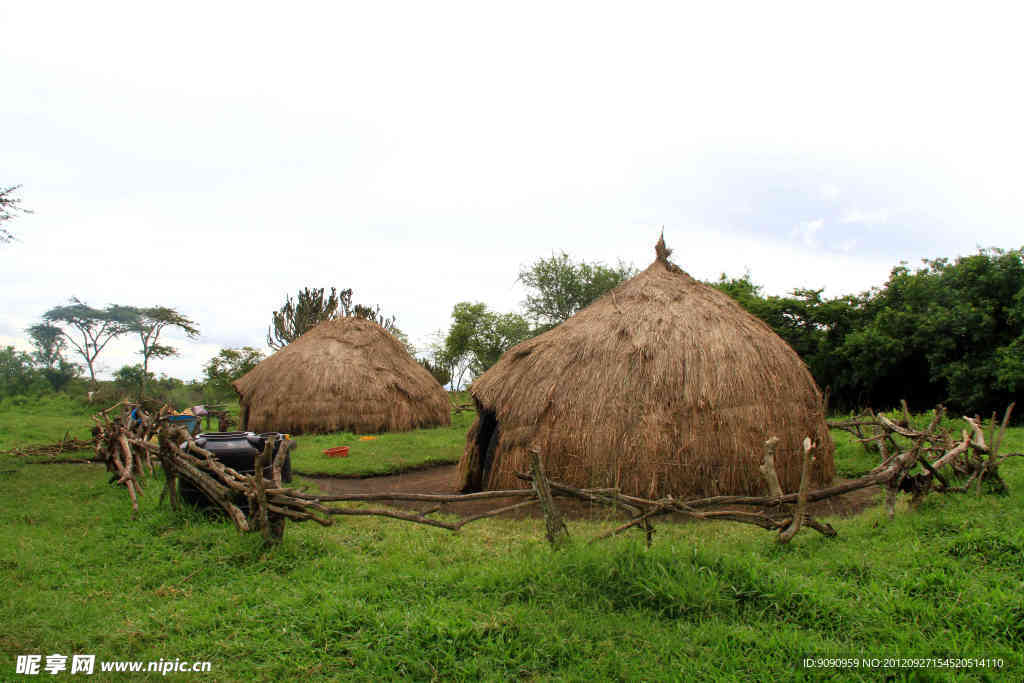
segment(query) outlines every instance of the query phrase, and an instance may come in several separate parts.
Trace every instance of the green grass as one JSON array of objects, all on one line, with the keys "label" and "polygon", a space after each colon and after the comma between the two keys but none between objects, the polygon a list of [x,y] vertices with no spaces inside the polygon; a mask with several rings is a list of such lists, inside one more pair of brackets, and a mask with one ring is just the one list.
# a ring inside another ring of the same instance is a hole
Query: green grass
[{"label": "green grass", "polygon": [[[94,653],[98,660],[210,660],[213,680],[335,679],[340,680],[783,680],[837,676],[837,670],[809,673],[799,663],[805,657],[1000,657],[1003,670],[845,670],[842,678],[876,681],[888,673],[900,680],[1021,680],[1024,667],[1024,458],[1009,459],[1001,471],[1011,490],[1008,496],[931,496],[913,512],[902,499],[892,522],[878,506],[852,519],[832,520],[840,535],[830,540],[808,531],[781,547],[764,530],[731,524],[658,524],[653,549],[645,549],[637,533],[587,546],[584,540],[610,527],[610,523],[569,522],[574,544],[556,554],[545,545],[542,520],[483,521],[456,534],[381,518],[340,518],[329,528],[290,523],[282,546],[266,551],[255,534],[241,536],[226,523],[158,507],[156,481],[141,500],[142,516],[133,523],[125,490],[111,487],[101,466],[27,465],[6,457],[0,463],[0,624],[0,679],[12,679],[16,654]],[[850,444],[840,444],[836,453],[844,473],[871,467]],[[1010,430],[1003,450],[1024,452],[1024,427]],[[126,680],[124,674],[96,674],[94,680]]]},{"label": "green grass", "polygon": [[[439,464],[458,462],[463,453],[466,434],[475,417],[475,412],[471,410],[452,416],[451,427],[415,430],[410,432],[373,435],[373,440],[362,440],[366,436],[344,432],[322,435],[305,435],[297,437],[297,448],[292,454],[293,470],[305,474],[325,474],[339,476],[361,476],[394,473]],[[322,451],[337,446],[349,446],[349,457],[331,457],[324,455]]]},{"label": "green grass", "polygon": [[0,401],[0,451],[22,446],[60,442],[67,431],[69,436],[85,440],[92,438],[89,429],[94,425],[89,417],[95,410],[60,393],[39,398],[20,396],[6,398]]},{"label": "green grass", "polygon": [[[441,464],[456,463],[464,451],[466,434],[475,417],[473,409],[452,415],[451,427],[414,430],[410,432],[373,435],[371,440],[362,440],[366,436],[343,432],[320,435],[303,435],[294,437],[298,446],[292,454],[293,468],[296,472],[310,475],[367,476],[396,473]],[[98,408],[79,403],[60,395],[38,399],[8,399],[0,404],[0,451],[19,446],[55,443],[64,437],[67,430],[73,438],[90,439],[89,429],[94,425],[90,417]],[[350,446],[350,455],[344,458],[324,456],[323,451],[334,446]],[[468,401],[465,391],[452,396],[453,406]],[[226,405],[232,415],[238,416],[238,403]],[[34,461],[43,461],[46,457],[36,457]]]}]

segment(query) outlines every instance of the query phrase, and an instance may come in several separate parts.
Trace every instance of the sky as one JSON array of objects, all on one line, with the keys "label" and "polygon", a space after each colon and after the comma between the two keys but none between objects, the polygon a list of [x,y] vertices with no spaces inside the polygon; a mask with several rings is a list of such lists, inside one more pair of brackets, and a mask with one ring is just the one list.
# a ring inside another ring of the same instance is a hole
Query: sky
[{"label": "sky", "polygon": [[[661,229],[678,265],[700,280],[748,273],[770,295],[810,286],[834,296],[881,286],[897,262],[970,254],[980,247],[1024,247],[1021,162],[1024,158],[1021,19],[1012,5],[914,3],[400,3],[0,2],[0,186],[19,185],[24,207],[34,210],[5,225],[19,240],[0,247],[0,344],[31,350],[25,329],[74,295],[91,305],[171,306],[196,321],[203,335],[195,341],[168,334],[180,356],[153,362],[153,371],[191,380],[222,347],[263,346],[272,312],[302,287],[353,288],[355,302],[380,305],[423,351],[437,330],[447,330],[455,303],[480,300],[499,312],[517,310],[526,295],[516,276],[526,264],[563,250],[576,259],[648,266]],[[115,341],[98,357],[103,376],[140,359],[133,339]]]}]

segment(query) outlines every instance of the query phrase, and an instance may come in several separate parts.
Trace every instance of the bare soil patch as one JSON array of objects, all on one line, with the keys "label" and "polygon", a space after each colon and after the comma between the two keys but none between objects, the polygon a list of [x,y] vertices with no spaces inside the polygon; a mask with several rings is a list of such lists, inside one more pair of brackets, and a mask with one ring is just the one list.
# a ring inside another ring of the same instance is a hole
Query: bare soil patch
[{"label": "bare soil patch", "polygon": [[[456,465],[441,465],[429,468],[390,475],[359,478],[346,478],[323,476],[306,476],[317,483],[324,495],[339,495],[351,493],[380,493],[387,492],[456,494]],[[855,515],[879,502],[880,487],[873,486],[812,504],[808,507],[814,515],[847,517]],[[571,519],[604,519],[618,516],[608,507],[560,497],[557,501],[560,509]],[[518,498],[494,498],[485,500],[445,504],[441,511],[464,517],[520,502]],[[518,519],[528,517],[543,517],[539,505],[503,514],[501,518]],[[392,507],[425,511],[435,504],[392,500],[380,503]],[[846,480],[838,479],[834,483],[839,484]]]}]

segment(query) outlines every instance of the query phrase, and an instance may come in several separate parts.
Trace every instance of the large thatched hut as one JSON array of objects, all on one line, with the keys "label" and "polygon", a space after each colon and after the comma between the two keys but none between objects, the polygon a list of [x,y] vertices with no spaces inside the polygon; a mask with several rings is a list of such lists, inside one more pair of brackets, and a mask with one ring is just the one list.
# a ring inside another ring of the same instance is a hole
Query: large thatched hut
[{"label": "large thatched hut", "polygon": [[447,394],[430,373],[412,358],[401,343],[375,322],[356,317],[346,317],[321,323],[262,362],[233,383],[241,405],[241,428],[257,432],[276,431],[295,433],[346,431],[365,433],[408,430],[450,424],[450,405]]},{"label": "large thatched hut", "polygon": [[803,361],[779,336],[726,295],[699,282],[668,261],[669,252],[660,239],[654,264],[550,331],[513,347],[470,387],[478,413],[457,471],[462,491],[523,487],[514,472],[529,470],[529,448],[540,448],[550,478],[580,487],[618,487],[625,493],[652,497],[766,493],[767,487],[758,469],[767,437],[778,436],[777,469],[784,490],[796,491],[800,477],[801,442],[807,435],[819,445],[811,471],[814,484],[828,483],[834,475],[833,447],[824,418],[823,397]]}]

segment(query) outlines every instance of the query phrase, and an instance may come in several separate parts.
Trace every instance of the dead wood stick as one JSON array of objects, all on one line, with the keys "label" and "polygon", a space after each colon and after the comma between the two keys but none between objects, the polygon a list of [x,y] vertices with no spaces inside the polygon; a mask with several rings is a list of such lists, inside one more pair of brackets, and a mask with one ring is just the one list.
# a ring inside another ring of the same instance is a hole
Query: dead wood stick
[{"label": "dead wood stick", "polygon": [[992,444],[992,451],[990,460],[993,460],[997,454],[999,449],[1001,446],[1012,412],[1015,406],[1015,402],[1011,402],[1005,411],[1003,420],[1000,426],[999,431]]},{"label": "dead wood stick", "polygon": [[528,489],[520,489],[497,491],[491,491],[468,494],[417,494],[396,492],[327,495],[311,494],[288,488],[267,489],[267,493],[280,493],[303,499],[313,499],[323,502],[346,502],[395,500],[452,503],[465,502],[492,498],[515,497],[530,497],[535,496],[534,490]]},{"label": "dead wood stick", "polygon": [[985,442],[983,431],[980,422],[980,418],[971,418],[963,415],[963,418],[972,429],[973,435],[970,442],[970,446],[978,452],[988,453],[989,449]]},{"label": "dead wood stick", "polygon": [[240,532],[246,532],[250,531],[250,526],[241,510],[228,499],[228,488],[183,459],[179,457],[174,464],[180,475],[188,479],[198,488],[213,502],[221,506],[234,522]]},{"label": "dead wood stick", "polygon": [[303,512],[289,508],[283,508],[269,503],[268,507],[269,511],[281,516],[290,518],[299,521],[312,520],[323,526],[332,526],[333,520],[321,518],[308,512]]},{"label": "dead wood stick", "polygon": [[923,457],[918,459],[922,466],[931,476],[939,481],[942,485],[944,490],[950,487],[945,478],[933,465],[928,462],[927,458]]},{"label": "dead wood stick", "polygon": [[806,436],[803,443],[803,457],[801,477],[796,510],[790,525],[778,534],[778,543],[788,543],[799,530],[803,524],[807,501],[807,495],[809,484],[809,475],[810,465],[813,459],[812,451],[816,445]]},{"label": "dead wood stick", "polygon": [[[621,507],[636,515],[641,515],[654,502],[645,499],[628,496],[623,494],[616,488],[601,488],[579,489],[557,482],[549,480],[548,483],[554,495],[564,495],[578,498],[586,501],[599,503],[615,507]],[[533,481],[532,475],[520,472],[514,472],[516,477],[525,481]]]},{"label": "dead wood stick", "polygon": [[963,437],[962,442],[948,451],[930,464],[932,467],[937,470],[950,463],[962,454],[966,452],[970,444],[970,437],[966,431],[962,431]]},{"label": "dead wood stick", "polygon": [[282,440],[277,453],[273,459],[272,470],[272,478],[275,487],[282,488],[282,469],[285,461],[289,453],[294,447],[294,441],[290,440]]},{"label": "dead wood stick", "polygon": [[443,528],[454,531],[458,528],[453,524],[427,518],[417,514],[416,515],[380,509],[369,509],[343,508],[331,507],[329,514],[334,515],[369,516],[382,516]]},{"label": "dead wood stick", "polygon": [[[668,508],[659,506],[646,512],[624,524],[610,531],[601,534],[591,539],[588,543],[593,543],[597,541],[617,535],[635,526],[642,525],[652,517],[670,512]],[[683,513],[688,514],[692,515],[692,513]]]},{"label": "dead wood stick", "polygon": [[781,498],[784,494],[777,473],[775,463],[775,453],[778,441],[777,437],[773,436],[764,442],[764,456],[763,463],[758,467],[768,486],[769,494],[772,498]]},{"label": "dead wood stick", "polygon": [[904,420],[906,424],[907,428],[911,428],[912,424],[911,415],[909,410],[908,405],[905,399],[901,399],[900,403],[903,412]]},{"label": "dead wood stick", "polygon": [[329,512],[330,508],[318,502],[299,499],[288,496],[284,496],[279,494],[269,494],[268,497],[269,502],[282,507],[288,506],[305,509],[314,509],[325,513]]},{"label": "dead wood stick", "polygon": [[543,510],[546,524],[546,537],[553,548],[557,549],[567,542],[569,536],[567,528],[561,515],[553,500],[549,483],[545,473],[539,450],[532,447],[529,451],[533,477],[533,485]]},{"label": "dead wood stick", "polygon": [[264,450],[255,459],[255,470],[251,478],[254,494],[254,509],[252,513],[256,520],[266,543],[277,543],[280,539],[272,532],[268,512],[269,503],[264,488],[264,469],[272,459],[276,442],[276,437],[272,436],[265,440]]},{"label": "dead wood stick", "polygon": [[503,513],[508,512],[538,504],[541,501],[537,498],[506,506],[482,513],[461,519],[455,525],[456,529],[460,529],[464,526],[470,523],[478,520],[495,516]]}]

